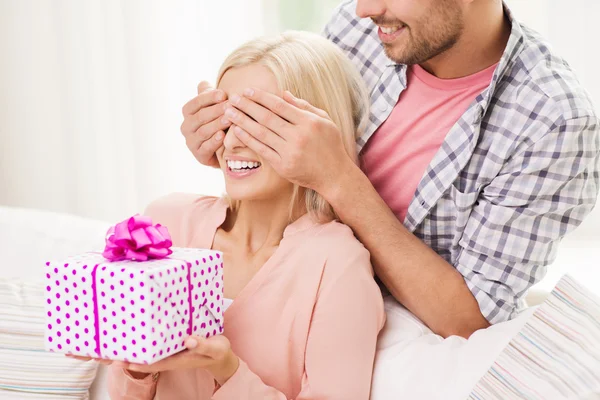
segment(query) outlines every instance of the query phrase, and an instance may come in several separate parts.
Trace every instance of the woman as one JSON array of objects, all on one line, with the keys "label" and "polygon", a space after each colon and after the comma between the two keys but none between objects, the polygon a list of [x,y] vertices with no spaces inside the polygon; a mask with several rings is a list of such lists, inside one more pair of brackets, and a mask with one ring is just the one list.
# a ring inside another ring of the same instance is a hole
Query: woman
[{"label": "woman", "polygon": [[[207,248],[223,251],[224,257],[224,296],[233,301],[224,314],[224,334],[210,339],[191,337],[186,340],[187,350],[148,366],[113,362],[110,368],[109,391],[113,399],[173,399],[368,399],[377,337],[385,319],[381,294],[374,280],[368,252],[355,238],[349,228],[337,222],[333,209],[316,192],[298,187],[281,177],[230,132],[216,155],[226,181],[227,199],[180,194],[170,195],[151,204],[146,212],[155,222],[167,226],[176,246]],[[233,104],[243,100],[242,92],[251,86],[290,100],[286,90],[323,110],[341,130],[346,150],[356,159],[355,138],[367,115],[368,98],[360,76],[336,45],[316,35],[296,32],[250,42],[235,51],[222,66],[217,82]]]}]

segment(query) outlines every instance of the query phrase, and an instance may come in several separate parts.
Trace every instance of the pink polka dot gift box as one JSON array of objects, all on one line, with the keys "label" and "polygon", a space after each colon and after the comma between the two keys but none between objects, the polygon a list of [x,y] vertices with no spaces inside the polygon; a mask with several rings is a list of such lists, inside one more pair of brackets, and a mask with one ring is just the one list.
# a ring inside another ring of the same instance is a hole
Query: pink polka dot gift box
[{"label": "pink polka dot gift box", "polygon": [[110,228],[106,240],[106,247],[103,253],[83,253],[58,262],[46,262],[46,314],[45,345],[47,350],[62,353],[149,364],[185,349],[184,340],[190,335],[208,337],[223,333],[223,266],[221,252],[205,249],[171,248],[171,240],[166,227],[153,224],[148,217],[136,215]]}]

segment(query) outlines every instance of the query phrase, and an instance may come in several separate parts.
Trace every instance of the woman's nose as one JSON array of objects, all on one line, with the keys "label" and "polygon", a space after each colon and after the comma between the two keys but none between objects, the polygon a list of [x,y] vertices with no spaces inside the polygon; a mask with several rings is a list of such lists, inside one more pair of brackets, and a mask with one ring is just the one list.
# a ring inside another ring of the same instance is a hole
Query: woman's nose
[{"label": "woman's nose", "polygon": [[225,148],[229,150],[234,150],[232,149],[244,147],[246,146],[239,140],[237,136],[234,132],[235,127],[237,126],[233,125],[226,131],[225,137],[223,143]]}]

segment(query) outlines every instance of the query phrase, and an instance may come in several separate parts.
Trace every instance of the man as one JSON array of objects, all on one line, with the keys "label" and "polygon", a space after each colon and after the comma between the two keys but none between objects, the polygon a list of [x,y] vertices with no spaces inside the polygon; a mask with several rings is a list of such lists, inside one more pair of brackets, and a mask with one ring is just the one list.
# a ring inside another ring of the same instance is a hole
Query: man
[{"label": "man", "polygon": [[[546,268],[555,258],[558,244],[564,235],[576,228],[595,205],[599,187],[600,124],[590,101],[566,63],[555,55],[538,35],[512,18],[502,0],[353,0],[340,5],[324,33],[345,52],[361,72],[371,92],[372,107],[369,126],[358,140],[363,168],[356,167],[344,153],[336,128],[322,111],[287,93],[283,99],[250,88],[241,96],[226,97],[202,82],[197,97],[184,106],[182,130],[191,151],[202,164],[215,165],[214,152],[221,144],[225,131],[235,135],[285,177],[321,193],[370,251],[376,274],[395,298],[440,336],[458,335],[468,338],[474,331],[511,318],[520,311],[525,292],[545,275]],[[304,119],[291,124],[286,116],[297,115],[300,108]]]}]

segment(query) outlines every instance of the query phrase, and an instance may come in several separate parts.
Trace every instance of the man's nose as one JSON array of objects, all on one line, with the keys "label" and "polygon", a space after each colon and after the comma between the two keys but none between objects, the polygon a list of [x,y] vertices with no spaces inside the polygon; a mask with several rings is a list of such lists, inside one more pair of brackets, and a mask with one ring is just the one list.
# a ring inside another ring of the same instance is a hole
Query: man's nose
[{"label": "man's nose", "polygon": [[356,13],[360,18],[378,17],[385,14],[386,8],[384,0],[357,0]]}]

